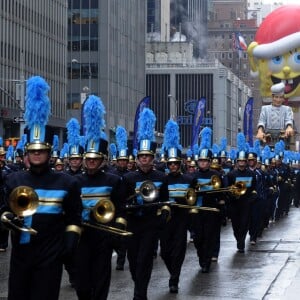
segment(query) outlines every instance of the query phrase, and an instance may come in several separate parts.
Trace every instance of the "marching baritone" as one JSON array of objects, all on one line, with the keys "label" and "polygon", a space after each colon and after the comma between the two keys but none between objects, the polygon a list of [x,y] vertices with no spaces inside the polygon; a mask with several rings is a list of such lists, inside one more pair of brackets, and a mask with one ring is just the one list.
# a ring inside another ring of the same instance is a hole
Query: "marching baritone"
[{"label": "marching baritone", "polygon": [[59,299],[59,295],[64,257],[71,255],[77,246],[81,231],[81,204],[79,191],[76,184],[76,180],[67,174],[55,172],[49,167],[51,147],[45,140],[45,129],[50,111],[50,104],[47,94],[49,87],[42,77],[35,76],[27,80],[27,86],[26,105],[24,118],[30,131],[30,142],[25,146],[30,165],[29,170],[16,172],[9,175],[5,182],[5,202],[2,208],[1,219],[4,225],[12,230],[12,243],[8,287],[8,299],[13,300],[23,299],[28,300],[46,299],[51,300]]}]

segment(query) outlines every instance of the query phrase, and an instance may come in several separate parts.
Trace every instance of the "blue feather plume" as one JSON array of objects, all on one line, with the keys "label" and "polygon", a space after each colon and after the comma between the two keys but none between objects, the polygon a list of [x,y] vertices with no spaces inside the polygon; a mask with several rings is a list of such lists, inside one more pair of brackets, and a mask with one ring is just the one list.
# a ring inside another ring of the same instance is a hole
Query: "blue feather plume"
[{"label": "blue feather plume", "polygon": [[4,138],[0,137],[0,147],[3,147],[3,139]]},{"label": "blue feather plume", "polygon": [[220,151],[226,151],[227,145],[227,140],[224,136],[222,139],[221,137],[220,147]]},{"label": "blue feather plume", "polygon": [[261,149],[260,142],[259,140],[255,140],[254,145],[254,150],[258,157],[261,157]]},{"label": "blue feather plume", "polygon": [[7,150],[6,155],[6,160],[11,161],[14,159],[14,147],[11,145],[10,145]]},{"label": "blue feather plume", "polygon": [[182,150],[182,146],[180,144],[180,140],[179,127],[177,123],[177,122],[170,120],[166,123],[164,133],[164,143],[163,141],[164,146],[166,149],[175,148],[181,150]]},{"label": "blue feather plume", "polygon": [[17,144],[16,146],[16,150],[22,150],[23,152],[24,148],[24,147],[22,139],[20,139]]},{"label": "blue feather plume", "polygon": [[101,130],[101,134],[100,135],[101,139],[106,140],[107,142],[108,138],[107,140],[107,136],[105,132],[106,131]]},{"label": "blue feather plume", "polygon": [[90,95],[86,101],[84,107],[84,111],[83,111],[85,122],[86,136],[87,140],[92,140],[96,142],[100,141],[102,129],[105,128],[104,114],[106,113],[105,110],[104,106],[100,98],[94,95]]},{"label": "blue feather plume", "polygon": [[212,152],[214,157],[217,157],[220,151],[220,149],[218,145],[217,144],[213,144],[212,148]]},{"label": "blue feather plume", "polygon": [[267,145],[263,148],[262,153],[262,160],[265,161],[266,159],[270,159],[271,155],[271,150],[269,146]]},{"label": "blue feather plume", "polygon": [[200,145],[196,144],[195,145],[194,144],[192,148],[193,154],[194,155],[198,155],[199,153],[199,146]]},{"label": "blue feather plume", "polygon": [[139,124],[137,134],[138,141],[145,140],[155,141],[155,128],[156,118],[154,113],[151,109],[147,108],[144,108],[139,117],[138,124]]},{"label": "blue feather plume", "polygon": [[117,153],[117,149],[116,144],[112,143],[109,145],[109,151],[112,157],[115,157]]},{"label": "blue feather plume", "polygon": [[117,147],[118,151],[125,150],[127,150],[127,132],[125,128],[121,126],[117,126],[116,131],[116,139]]},{"label": "blue feather plume", "polygon": [[53,139],[52,148],[53,151],[58,151],[59,149],[59,139],[58,135],[53,135]]},{"label": "blue feather plume", "polygon": [[189,157],[192,157],[193,153],[191,149],[188,149],[186,154],[188,158]]},{"label": "blue feather plume", "polygon": [[70,146],[74,146],[79,145],[80,139],[80,125],[77,119],[72,117],[66,125],[67,129],[67,137],[68,143]]},{"label": "blue feather plume", "polygon": [[237,156],[237,150],[233,148],[232,148],[229,153],[229,156],[231,160],[235,160]]},{"label": "blue feather plume", "polygon": [[133,149],[133,155],[136,157],[138,153],[138,150],[137,149]]},{"label": "blue feather plume", "polygon": [[27,137],[28,139],[27,134],[23,134],[21,140],[22,138],[22,143],[24,148],[27,143]]},{"label": "blue feather plume", "polygon": [[246,139],[244,134],[240,132],[240,133],[237,134],[237,150],[238,152],[243,151],[247,152]]},{"label": "blue feather plume", "polygon": [[212,133],[212,129],[208,127],[205,127],[201,130],[200,135],[201,137],[200,150],[205,149],[210,149],[211,147],[211,141]]},{"label": "blue feather plume", "polygon": [[79,139],[79,145],[84,149],[85,149],[86,143],[86,137],[84,136],[80,136]]},{"label": "blue feather plume", "polygon": [[50,102],[47,94],[48,94],[50,88],[46,81],[42,77],[38,76],[33,76],[27,80],[26,91],[26,102],[24,118],[27,126],[30,130],[35,125],[46,126],[50,113]]}]

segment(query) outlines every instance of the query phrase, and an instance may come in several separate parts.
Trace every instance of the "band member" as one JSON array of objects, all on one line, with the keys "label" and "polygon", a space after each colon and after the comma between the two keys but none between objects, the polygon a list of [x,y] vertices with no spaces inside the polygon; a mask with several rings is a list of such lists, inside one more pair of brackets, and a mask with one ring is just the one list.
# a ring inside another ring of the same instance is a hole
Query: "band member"
[{"label": "band member", "polygon": [[[171,215],[173,216],[162,231],[160,236],[161,256],[170,274],[169,283],[169,289],[170,293],[178,293],[178,284],[182,266],[185,257],[187,242],[187,233],[189,221],[189,208],[176,207],[176,205],[172,207]],[[169,171],[166,177],[166,183],[168,187],[170,201],[188,206],[187,204],[188,190],[191,187],[192,177],[181,173],[181,149],[179,131],[179,127],[177,123],[171,120],[169,120],[166,125],[164,135],[164,142],[163,144],[167,152],[167,161],[166,163]]]},{"label": "band member", "polygon": [[160,228],[163,228],[166,224],[170,214],[170,209],[168,205],[158,204],[168,199],[168,195],[167,186],[163,187],[163,182],[165,179],[165,174],[153,168],[153,163],[156,145],[154,141],[154,131],[156,118],[152,110],[148,108],[144,108],[140,115],[138,131],[137,133],[139,145],[137,156],[137,161],[138,171],[127,173],[124,177],[124,184],[127,190],[126,197],[128,200],[128,230],[134,233],[128,240],[127,257],[128,257],[130,273],[134,282],[134,300],[143,300],[147,299],[147,291],[153,267],[153,255],[156,246]]},{"label": "band member", "polygon": [[111,277],[111,265],[114,237],[114,233],[107,232],[107,230],[100,230],[97,226],[98,223],[105,223],[107,226],[121,229],[126,227],[126,221],[122,216],[122,200],[124,194],[121,187],[121,178],[115,175],[103,171],[101,167],[108,145],[107,141],[101,138],[101,132],[104,126],[104,110],[102,102],[100,98],[93,95],[90,95],[86,102],[83,113],[86,126],[86,132],[87,142],[86,151],[84,155],[85,165],[85,173],[75,176],[78,182],[81,192],[83,211],[82,217],[85,225],[74,260],[76,272],[75,275],[75,288],[79,300],[96,299],[107,299]]},{"label": "band member", "polygon": [[261,141],[266,142],[266,134],[269,133],[271,134],[273,140],[273,136],[275,141],[279,139],[280,135],[280,131],[283,131],[283,138],[287,139],[294,134],[293,123],[293,112],[290,106],[283,105],[284,99],[284,88],[285,86],[283,82],[276,84],[271,87],[272,97],[272,104],[262,106],[262,107],[257,127],[258,129],[256,137]]},{"label": "band member", "polygon": [[228,185],[231,186],[241,183],[246,186],[246,192],[238,195],[233,195],[230,197],[229,204],[230,215],[232,223],[233,233],[235,238],[237,242],[237,248],[239,253],[244,253],[245,249],[245,241],[247,233],[249,229],[249,223],[251,203],[256,200],[256,193],[255,189],[256,183],[256,177],[254,172],[247,168],[246,140],[244,135],[242,133],[238,133],[237,138],[237,142],[238,148],[236,168],[228,173]]},{"label": "band member", "polygon": [[200,151],[198,157],[198,170],[194,175],[192,186],[197,190],[204,192],[197,195],[197,205],[199,209],[195,211],[192,223],[192,227],[194,234],[194,243],[197,253],[202,273],[208,273],[210,269],[212,259],[218,236],[218,232],[220,229],[220,215],[219,202],[223,204],[225,200],[221,199],[221,194],[207,193],[214,189],[214,181],[219,182],[220,186],[222,181],[221,182],[220,174],[216,171],[210,168],[211,158],[212,160],[211,141],[212,130],[208,127],[204,127],[200,133],[201,137]]},{"label": "band member", "polygon": [[[127,146],[127,132],[125,128],[121,126],[117,126],[116,131],[116,144],[117,148],[116,157],[116,168],[111,171],[111,173],[121,177],[122,178],[124,178],[122,177],[130,171],[127,168],[128,162],[129,162]],[[120,242],[115,245],[115,250],[117,253],[117,261],[116,270],[120,271],[124,270],[124,264],[125,264],[127,248],[126,241],[121,239]]]},{"label": "band member", "polygon": [[[76,182],[71,176],[51,170],[49,166],[51,147],[45,140],[45,129],[50,111],[50,104],[47,94],[49,87],[45,80],[38,76],[34,76],[27,80],[26,108],[24,118],[30,133],[30,142],[25,146],[30,166],[29,170],[11,173],[5,180],[5,202],[2,208],[1,220],[5,226],[12,229],[12,245],[9,276],[8,299],[12,300],[16,299],[47,299],[51,300],[58,299],[62,274],[63,258],[71,254],[76,249],[81,231],[81,204],[79,192]],[[18,206],[18,197],[19,191],[23,192],[20,201],[28,198],[28,213],[23,212],[25,207],[21,207],[22,215]],[[24,218],[17,217],[20,213]],[[32,228],[29,232],[28,226]],[[16,226],[22,229],[17,230]]]}]

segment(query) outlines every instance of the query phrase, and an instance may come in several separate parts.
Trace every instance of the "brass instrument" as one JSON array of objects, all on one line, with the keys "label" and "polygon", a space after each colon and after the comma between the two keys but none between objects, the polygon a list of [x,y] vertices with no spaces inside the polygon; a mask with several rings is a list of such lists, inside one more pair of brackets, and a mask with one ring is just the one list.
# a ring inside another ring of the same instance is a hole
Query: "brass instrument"
[{"label": "brass instrument", "polygon": [[115,214],[115,207],[112,201],[108,199],[100,199],[97,203],[93,208],[91,208],[95,220],[100,223],[94,224],[92,224],[87,222],[83,222],[83,225],[89,227],[96,229],[102,230],[108,232],[119,235],[126,236],[132,235],[133,233],[131,232],[107,225],[102,225],[108,223],[114,218]]},{"label": "brass instrument", "polygon": [[135,194],[126,199],[129,200],[136,197],[137,195],[141,196],[145,203],[141,204],[132,204],[126,205],[127,210],[128,209],[133,209],[138,208],[155,206],[159,206],[167,204],[169,204],[172,202],[153,202],[158,196],[158,190],[152,181],[148,180],[142,182],[139,188],[136,188],[135,193]]},{"label": "brass instrument", "polygon": [[216,190],[212,190],[205,192],[208,193],[214,193],[225,192],[229,192],[234,196],[238,196],[238,197],[243,195],[246,193],[247,189],[246,185],[244,181],[239,181],[234,184],[228,187],[222,188],[220,188]]},{"label": "brass instrument", "polygon": [[154,199],[158,197],[158,191],[156,187],[152,181],[148,180],[142,182],[139,188],[139,189],[136,190],[136,194],[140,194],[144,201],[150,203],[154,201]]},{"label": "brass instrument", "polygon": [[208,192],[207,190],[203,191],[201,191],[201,188],[207,186],[212,186],[213,190],[219,189],[221,187],[222,183],[220,177],[216,175],[212,175],[212,176],[209,183],[201,184],[200,183],[196,185],[196,189],[195,187],[196,192],[204,192],[204,193]]},{"label": "brass instrument", "polygon": [[[38,196],[34,189],[30,187],[26,186],[19,186],[14,189],[9,196],[9,204],[12,211],[16,216],[18,218],[21,220],[21,218],[33,215],[36,211],[38,206],[39,201]],[[30,233],[28,234],[36,235],[37,231],[32,228],[18,226],[9,220],[4,212],[1,217],[1,221],[5,223],[9,223],[11,226],[20,231]]]}]

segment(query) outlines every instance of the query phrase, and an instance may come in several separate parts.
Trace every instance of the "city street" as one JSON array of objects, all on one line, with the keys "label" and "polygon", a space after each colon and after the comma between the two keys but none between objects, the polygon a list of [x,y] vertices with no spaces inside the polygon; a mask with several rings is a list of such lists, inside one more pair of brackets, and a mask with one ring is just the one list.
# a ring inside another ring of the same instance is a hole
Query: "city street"
[{"label": "city street", "polygon": [[[236,244],[234,240],[230,223],[222,228],[221,245],[221,250],[218,262],[212,264],[210,273],[206,274],[201,273],[193,243],[189,243],[186,257],[182,271],[179,291],[177,295],[169,294],[168,287],[168,273],[160,257],[154,260],[154,267],[148,293],[149,300],[178,299],[176,300],[203,299],[262,299],[269,300],[286,299],[290,300],[299,299],[300,287],[300,209],[292,207],[289,216],[285,217],[276,223],[270,225],[269,229],[264,232],[263,236],[255,246],[250,245],[248,238],[245,254],[236,253]],[[128,262],[125,266],[125,271],[115,271],[115,265],[116,255],[113,259],[112,279],[109,300],[132,299],[133,291],[133,285],[128,268]],[[9,252],[0,254],[0,299],[6,299],[7,291],[8,263]],[[61,290],[60,299],[76,299],[74,290],[69,286],[66,273],[64,275]]]}]

